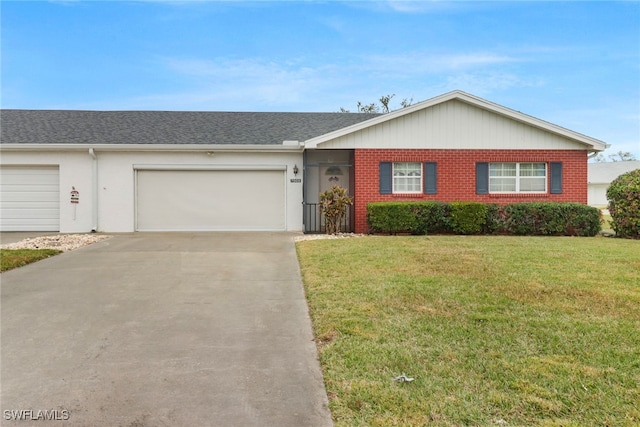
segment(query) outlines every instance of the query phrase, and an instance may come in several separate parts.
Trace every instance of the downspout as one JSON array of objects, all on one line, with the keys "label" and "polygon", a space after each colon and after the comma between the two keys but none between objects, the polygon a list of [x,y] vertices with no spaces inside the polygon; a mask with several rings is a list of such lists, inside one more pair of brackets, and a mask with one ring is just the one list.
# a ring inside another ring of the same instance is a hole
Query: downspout
[{"label": "downspout", "polygon": [[92,195],[92,227],[91,232],[93,233],[97,232],[98,218],[98,193],[97,170],[97,157],[95,153],[93,148],[89,148],[89,154],[92,158],[92,184],[93,188]]},{"label": "downspout", "polygon": [[302,195],[303,199],[302,203],[303,217],[303,233],[305,233],[307,229],[307,223],[308,219],[306,214],[307,208],[306,204],[307,200],[307,176],[308,172],[307,165],[307,150],[305,149],[302,154],[303,154],[302,176],[303,176],[302,189]]}]

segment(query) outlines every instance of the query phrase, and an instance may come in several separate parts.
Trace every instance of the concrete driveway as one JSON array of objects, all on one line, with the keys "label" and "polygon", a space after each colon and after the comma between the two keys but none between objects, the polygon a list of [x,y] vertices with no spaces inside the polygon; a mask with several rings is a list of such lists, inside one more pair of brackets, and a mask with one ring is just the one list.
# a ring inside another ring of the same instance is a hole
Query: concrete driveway
[{"label": "concrete driveway", "polygon": [[[323,426],[332,425],[312,332],[291,233],[137,233],[123,235],[1,274],[1,389],[2,425],[75,426]],[[34,420],[12,422],[16,417]]]}]

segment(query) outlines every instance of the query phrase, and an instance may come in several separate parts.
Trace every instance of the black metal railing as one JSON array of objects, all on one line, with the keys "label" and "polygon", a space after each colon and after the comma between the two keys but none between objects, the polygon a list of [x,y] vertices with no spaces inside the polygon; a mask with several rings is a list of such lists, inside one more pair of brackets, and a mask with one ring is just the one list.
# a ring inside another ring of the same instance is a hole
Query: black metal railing
[{"label": "black metal railing", "polygon": [[[325,221],[320,212],[319,205],[318,203],[303,203],[303,211],[304,233],[310,234],[326,233]],[[340,232],[347,233],[353,232],[352,223],[351,219],[353,218],[353,207],[352,205],[348,207],[346,215],[342,219],[340,225]]]}]

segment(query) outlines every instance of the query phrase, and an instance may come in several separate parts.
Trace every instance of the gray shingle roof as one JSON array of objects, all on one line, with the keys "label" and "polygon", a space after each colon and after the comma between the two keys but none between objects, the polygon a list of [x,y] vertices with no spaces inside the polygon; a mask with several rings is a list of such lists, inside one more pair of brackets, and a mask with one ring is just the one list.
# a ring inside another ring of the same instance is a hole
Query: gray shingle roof
[{"label": "gray shingle roof", "polygon": [[74,144],[280,144],[285,140],[304,141],[375,117],[380,114],[342,113],[289,113],[267,112],[177,112],[155,111],[83,111],[61,110],[7,110],[0,110],[0,143],[5,144],[51,144],[55,143]]}]

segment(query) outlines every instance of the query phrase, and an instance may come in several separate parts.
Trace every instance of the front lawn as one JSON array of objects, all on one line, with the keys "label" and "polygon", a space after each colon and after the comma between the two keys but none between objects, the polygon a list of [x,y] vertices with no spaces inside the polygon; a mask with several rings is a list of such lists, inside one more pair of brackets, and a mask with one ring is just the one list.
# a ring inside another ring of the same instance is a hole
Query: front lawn
[{"label": "front lawn", "polygon": [[[298,242],[297,248],[332,413],[337,426],[459,426],[463,425],[628,426],[640,425],[640,241],[601,238],[462,236],[371,237]],[[393,378],[403,373],[416,379],[412,382],[395,382]]]},{"label": "front lawn", "polygon": [[50,249],[0,249],[0,257],[1,271],[4,272],[4,271],[19,267],[56,255],[62,252],[62,251]]}]

